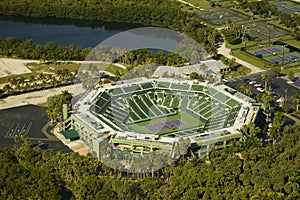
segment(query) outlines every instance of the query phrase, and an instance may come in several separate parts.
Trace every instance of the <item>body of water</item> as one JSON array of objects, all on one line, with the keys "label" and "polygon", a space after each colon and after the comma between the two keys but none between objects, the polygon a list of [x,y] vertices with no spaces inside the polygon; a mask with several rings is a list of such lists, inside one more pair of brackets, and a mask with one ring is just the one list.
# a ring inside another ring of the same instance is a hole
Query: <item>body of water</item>
[{"label": "body of water", "polygon": [[72,44],[81,46],[82,47],[95,47],[104,41],[106,41],[102,44],[116,46],[129,49],[150,48],[171,51],[176,51],[179,38],[177,33],[168,29],[161,29],[152,27],[135,29],[139,26],[134,25],[115,23],[104,23],[93,21],[82,21],[72,20],[50,19],[26,18],[14,17],[0,16],[0,37],[14,37],[22,39],[22,40],[31,39],[36,43],[43,45],[50,41],[54,42],[61,45],[68,46]]},{"label": "body of water", "polygon": [[61,45],[67,46],[71,44],[79,45],[83,47],[94,47],[106,39],[114,35],[123,31],[131,28],[131,26],[122,25],[118,26],[118,24],[110,24],[106,25],[96,24],[92,22],[83,24],[79,22],[77,25],[75,21],[69,21],[42,19],[29,19],[24,18],[22,19],[14,17],[8,17],[2,16],[0,19],[0,37],[15,37],[19,38],[23,40],[29,39],[33,39],[35,43],[41,44],[45,44],[50,41],[54,42]]}]

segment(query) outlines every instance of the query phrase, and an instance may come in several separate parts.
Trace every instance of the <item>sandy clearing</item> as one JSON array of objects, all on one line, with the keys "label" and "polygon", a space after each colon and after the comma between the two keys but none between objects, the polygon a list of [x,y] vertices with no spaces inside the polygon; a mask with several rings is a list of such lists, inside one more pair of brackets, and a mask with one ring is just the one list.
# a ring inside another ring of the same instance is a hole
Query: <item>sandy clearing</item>
[{"label": "sandy clearing", "polygon": [[16,75],[28,73],[31,73],[31,69],[30,71],[24,64],[32,62],[39,62],[35,60],[26,60],[7,58],[0,58],[0,78],[12,75]]},{"label": "sandy clearing", "polygon": [[0,110],[3,109],[31,104],[37,105],[38,104],[44,103],[46,102],[48,97],[57,94],[61,93],[61,91],[66,90],[68,90],[71,94],[74,90],[74,85],[69,85],[71,86],[66,86],[57,88],[53,88],[45,90],[28,93],[12,96],[10,96],[0,101]]}]

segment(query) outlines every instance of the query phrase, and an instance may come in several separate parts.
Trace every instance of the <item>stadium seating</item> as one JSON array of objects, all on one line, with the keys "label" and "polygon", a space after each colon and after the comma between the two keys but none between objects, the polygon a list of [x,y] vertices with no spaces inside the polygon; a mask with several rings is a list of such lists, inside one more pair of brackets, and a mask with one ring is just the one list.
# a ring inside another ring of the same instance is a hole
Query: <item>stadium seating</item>
[{"label": "stadium seating", "polygon": [[[94,113],[101,114],[108,119],[117,124],[125,130],[128,124],[145,121],[156,118],[168,116],[177,113],[177,110],[187,112],[202,121],[205,125],[205,127],[198,127],[193,132],[206,129],[213,130],[229,126],[233,124],[240,107],[240,103],[219,91],[213,88],[194,84],[193,85],[172,83],[161,81],[141,83],[121,87],[102,92],[97,98],[97,101],[90,108]],[[190,134],[190,130],[180,131],[180,134]]]},{"label": "stadium seating", "polygon": [[140,84],[140,87],[145,90],[148,89],[154,88],[153,87],[152,83],[148,82],[149,83],[144,83]]},{"label": "stadium seating", "polygon": [[141,89],[139,85],[129,85],[131,86],[127,86],[122,88],[126,93],[130,93],[140,91]]},{"label": "stadium seating", "polygon": [[171,83],[171,87],[169,88],[179,90],[185,90],[183,91],[189,90],[190,85],[184,84],[179,84]]},{"label": "stadium seating", "polygon": [[164,88],[162,89],[169,88],[170,87],[170,83],[168,82],[158,82],[156,86],[158,88]]}]

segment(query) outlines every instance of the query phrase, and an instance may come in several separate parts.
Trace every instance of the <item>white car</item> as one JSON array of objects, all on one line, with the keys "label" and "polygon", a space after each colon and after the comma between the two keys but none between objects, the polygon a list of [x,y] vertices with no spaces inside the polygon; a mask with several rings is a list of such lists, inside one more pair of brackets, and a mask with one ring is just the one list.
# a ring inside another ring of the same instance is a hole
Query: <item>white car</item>
[{"label": "white car", "polygon": [[228,79],[224,78],[223,81],[224,83],[228,83],[230,81]]},{"label": "white car", "polygon": [[254,83],[254,87],[261,87],[261,84],[260,83],[256,83],[255,85]]},{"label": "white car", "polygon": [[258,88],[256,89],[260,92],[264,92],[264,89],[262,88]]},{"label": "white car", "polygon": [[251,80],[249,83],[250,85],[251,83],[251,85],[256,83],[256,81],[255,80]]}]

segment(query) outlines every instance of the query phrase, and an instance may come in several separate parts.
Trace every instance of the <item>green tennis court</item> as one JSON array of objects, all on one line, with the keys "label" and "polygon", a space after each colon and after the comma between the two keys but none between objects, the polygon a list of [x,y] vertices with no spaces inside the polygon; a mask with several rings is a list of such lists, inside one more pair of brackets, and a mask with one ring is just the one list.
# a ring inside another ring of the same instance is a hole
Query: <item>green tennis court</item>
[{"label": "green tennis court", "polygon": [[[151,134],[162,135],[179,131],[196,127],[203,127],[205,126],[205,122],[199,118],[197,118],[186,112],[180,112],[175,115],[173,115],[161,118],[157,118],[155,119],[142,122],[129,125],[130,128],[136,132],[141,133]],[[167,122],[171,120],[178,120],[184,124],[184,125],[175,128],[165,129],[167,130],[162,130],[155,132],[153,132],[146,128],[146,126],[148,126],[152,124],[157,124],[163,122]]]}]

